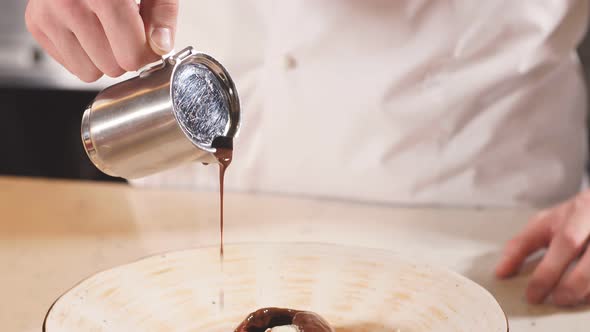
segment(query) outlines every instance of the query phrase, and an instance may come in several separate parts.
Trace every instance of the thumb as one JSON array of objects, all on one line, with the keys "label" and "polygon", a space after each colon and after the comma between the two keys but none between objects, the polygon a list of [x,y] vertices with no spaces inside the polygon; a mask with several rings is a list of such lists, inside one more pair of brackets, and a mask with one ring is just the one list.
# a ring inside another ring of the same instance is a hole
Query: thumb
[{"label": "thumb", "polygon": [[144,21],[147,38],[152,49],[156,54],[163,55],[169,53],[174,48],[174,42],[178,12],[178,0],[142,0],[140,9],[142,17]]}]

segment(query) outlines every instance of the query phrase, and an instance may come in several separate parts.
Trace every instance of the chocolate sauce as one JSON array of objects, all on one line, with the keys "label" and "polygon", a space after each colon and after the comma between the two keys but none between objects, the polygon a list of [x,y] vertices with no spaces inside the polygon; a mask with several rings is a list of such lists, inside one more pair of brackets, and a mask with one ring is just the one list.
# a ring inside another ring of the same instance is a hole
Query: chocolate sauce
[{"label": "chocolate sauce", "polygon": [[252,313],[238,326],[234,332],[264,332],[270,328],[286,325],[295,325],[300,331],[307,332],[332,332],[334,331],[324,319],[313,312],[279,308],[262,308]]},{"label": "chocolate sauce", "polygon": [[[233,149],[227,148],[217,148],[215,155],[218,161],[219,165],[219,181],[220,203],[220,252],[219,250],[220,258],[220,265],[222,276],[224,272],[223,268],[224,254],[224,243],[223,239],[224,233],[224,183],[225,173],[232,160]],[[223,286],[220,288],[219,297],[219,306],[223,311],[224,303],[224,291]]]},{"label": "chocolate sauce", "polygon": [[223,258],[224,252],[223,242],[224,220],[224,183],[225,173],[227,168],[230,164],[232,159],[232,149],[217,149],[215,155],[218,160],[219,164],[219,181],[220,203],[220,257]]}]

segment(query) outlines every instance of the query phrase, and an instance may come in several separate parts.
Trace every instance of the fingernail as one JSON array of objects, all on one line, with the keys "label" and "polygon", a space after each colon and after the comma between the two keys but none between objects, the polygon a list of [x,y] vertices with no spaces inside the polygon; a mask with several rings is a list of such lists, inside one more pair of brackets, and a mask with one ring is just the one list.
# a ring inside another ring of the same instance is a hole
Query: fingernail
[{"label": "fingernail", "polygon": [[153,45],[164,53],[169,53],[172,49],[172,34],[170,28],[154,28],[151,34],[151,38]]},{"label": "fingernail", "polygon": [[498,263],[495,269],[495,273],[498,278],[503,279],[508,278],[516,274],[517,270],[516,272],[511,266],[511,264],[510,259],[504,259]]},{"label": "fingernail", "polygon": [[495,269],[495,274],[497,278],[501,278],[502,279],[506,277],[507,275],[506,269],[503,262],[499,264],[498,264]]},{"label": "fingernail", "polygon": [[527,300],[532,304],[540,304],[543,298],[543,292],[538,290],[531,290],[529,289],[527,293]]}]

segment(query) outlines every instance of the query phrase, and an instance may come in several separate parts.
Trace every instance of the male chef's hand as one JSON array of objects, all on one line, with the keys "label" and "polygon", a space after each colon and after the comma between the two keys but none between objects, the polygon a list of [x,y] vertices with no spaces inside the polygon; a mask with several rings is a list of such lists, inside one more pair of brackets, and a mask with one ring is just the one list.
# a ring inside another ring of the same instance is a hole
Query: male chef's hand
[{"label": "male chef's hand", "polygon": [[[550,294],[554,303],[561,306],[570,306],[588,303],[590,299],[590,251],[586,251],[590,230],[590,191],[586,191],[564,203],[539,213],[531,220],[524,230],[507,244],[502,260],[497,267],[496,272],[498,277],[504,278],[515,274],[528,256],[540,249],[547,248],[545,255],[534,271],[526,291],[526,297],[530,303],[542,303]],[[571,263],[575,263],[572,268],[566,272]]]},{"label": "male chef's hand", "polygon": [[178,0],[142,0],[140,6],[133,0],[30,0],[27,7],[25,18],[28,29],[43,48],[48,53],[71,72],[85,82],[94,82],[105,74],[112,77],[118,77],[126,71],[134,71],[149,63],[158,59],[158,55],[163,55],[172,50],[173,46],[178,8]]}]

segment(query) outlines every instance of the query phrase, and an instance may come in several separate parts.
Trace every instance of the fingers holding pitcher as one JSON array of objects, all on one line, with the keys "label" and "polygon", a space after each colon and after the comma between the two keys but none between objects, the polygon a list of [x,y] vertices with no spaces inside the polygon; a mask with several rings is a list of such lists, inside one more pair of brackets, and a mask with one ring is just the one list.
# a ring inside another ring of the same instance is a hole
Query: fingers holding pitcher
[{"label": "fingers holding pitcher", "polygon": [[[46,52],[67,69],[82,80],[88,82],[96,81],[105,74],[112,77],[117,77],[128,71],[135,71],[147,64],[156,60],[165,49],[172,48],[177,11],[177,1],[146,1],[141,10],[135,0],[30,0],[27,7],[25,18],[28,29]],[[159,38],[165,45],[154,51],[153,43],[148,37],[148,32]],[[167,8],[166,11],[157,11],[153,8]],[[170,32],[167,37],[162,31]],[[145,21],[142,14],[146,16]]]}]

